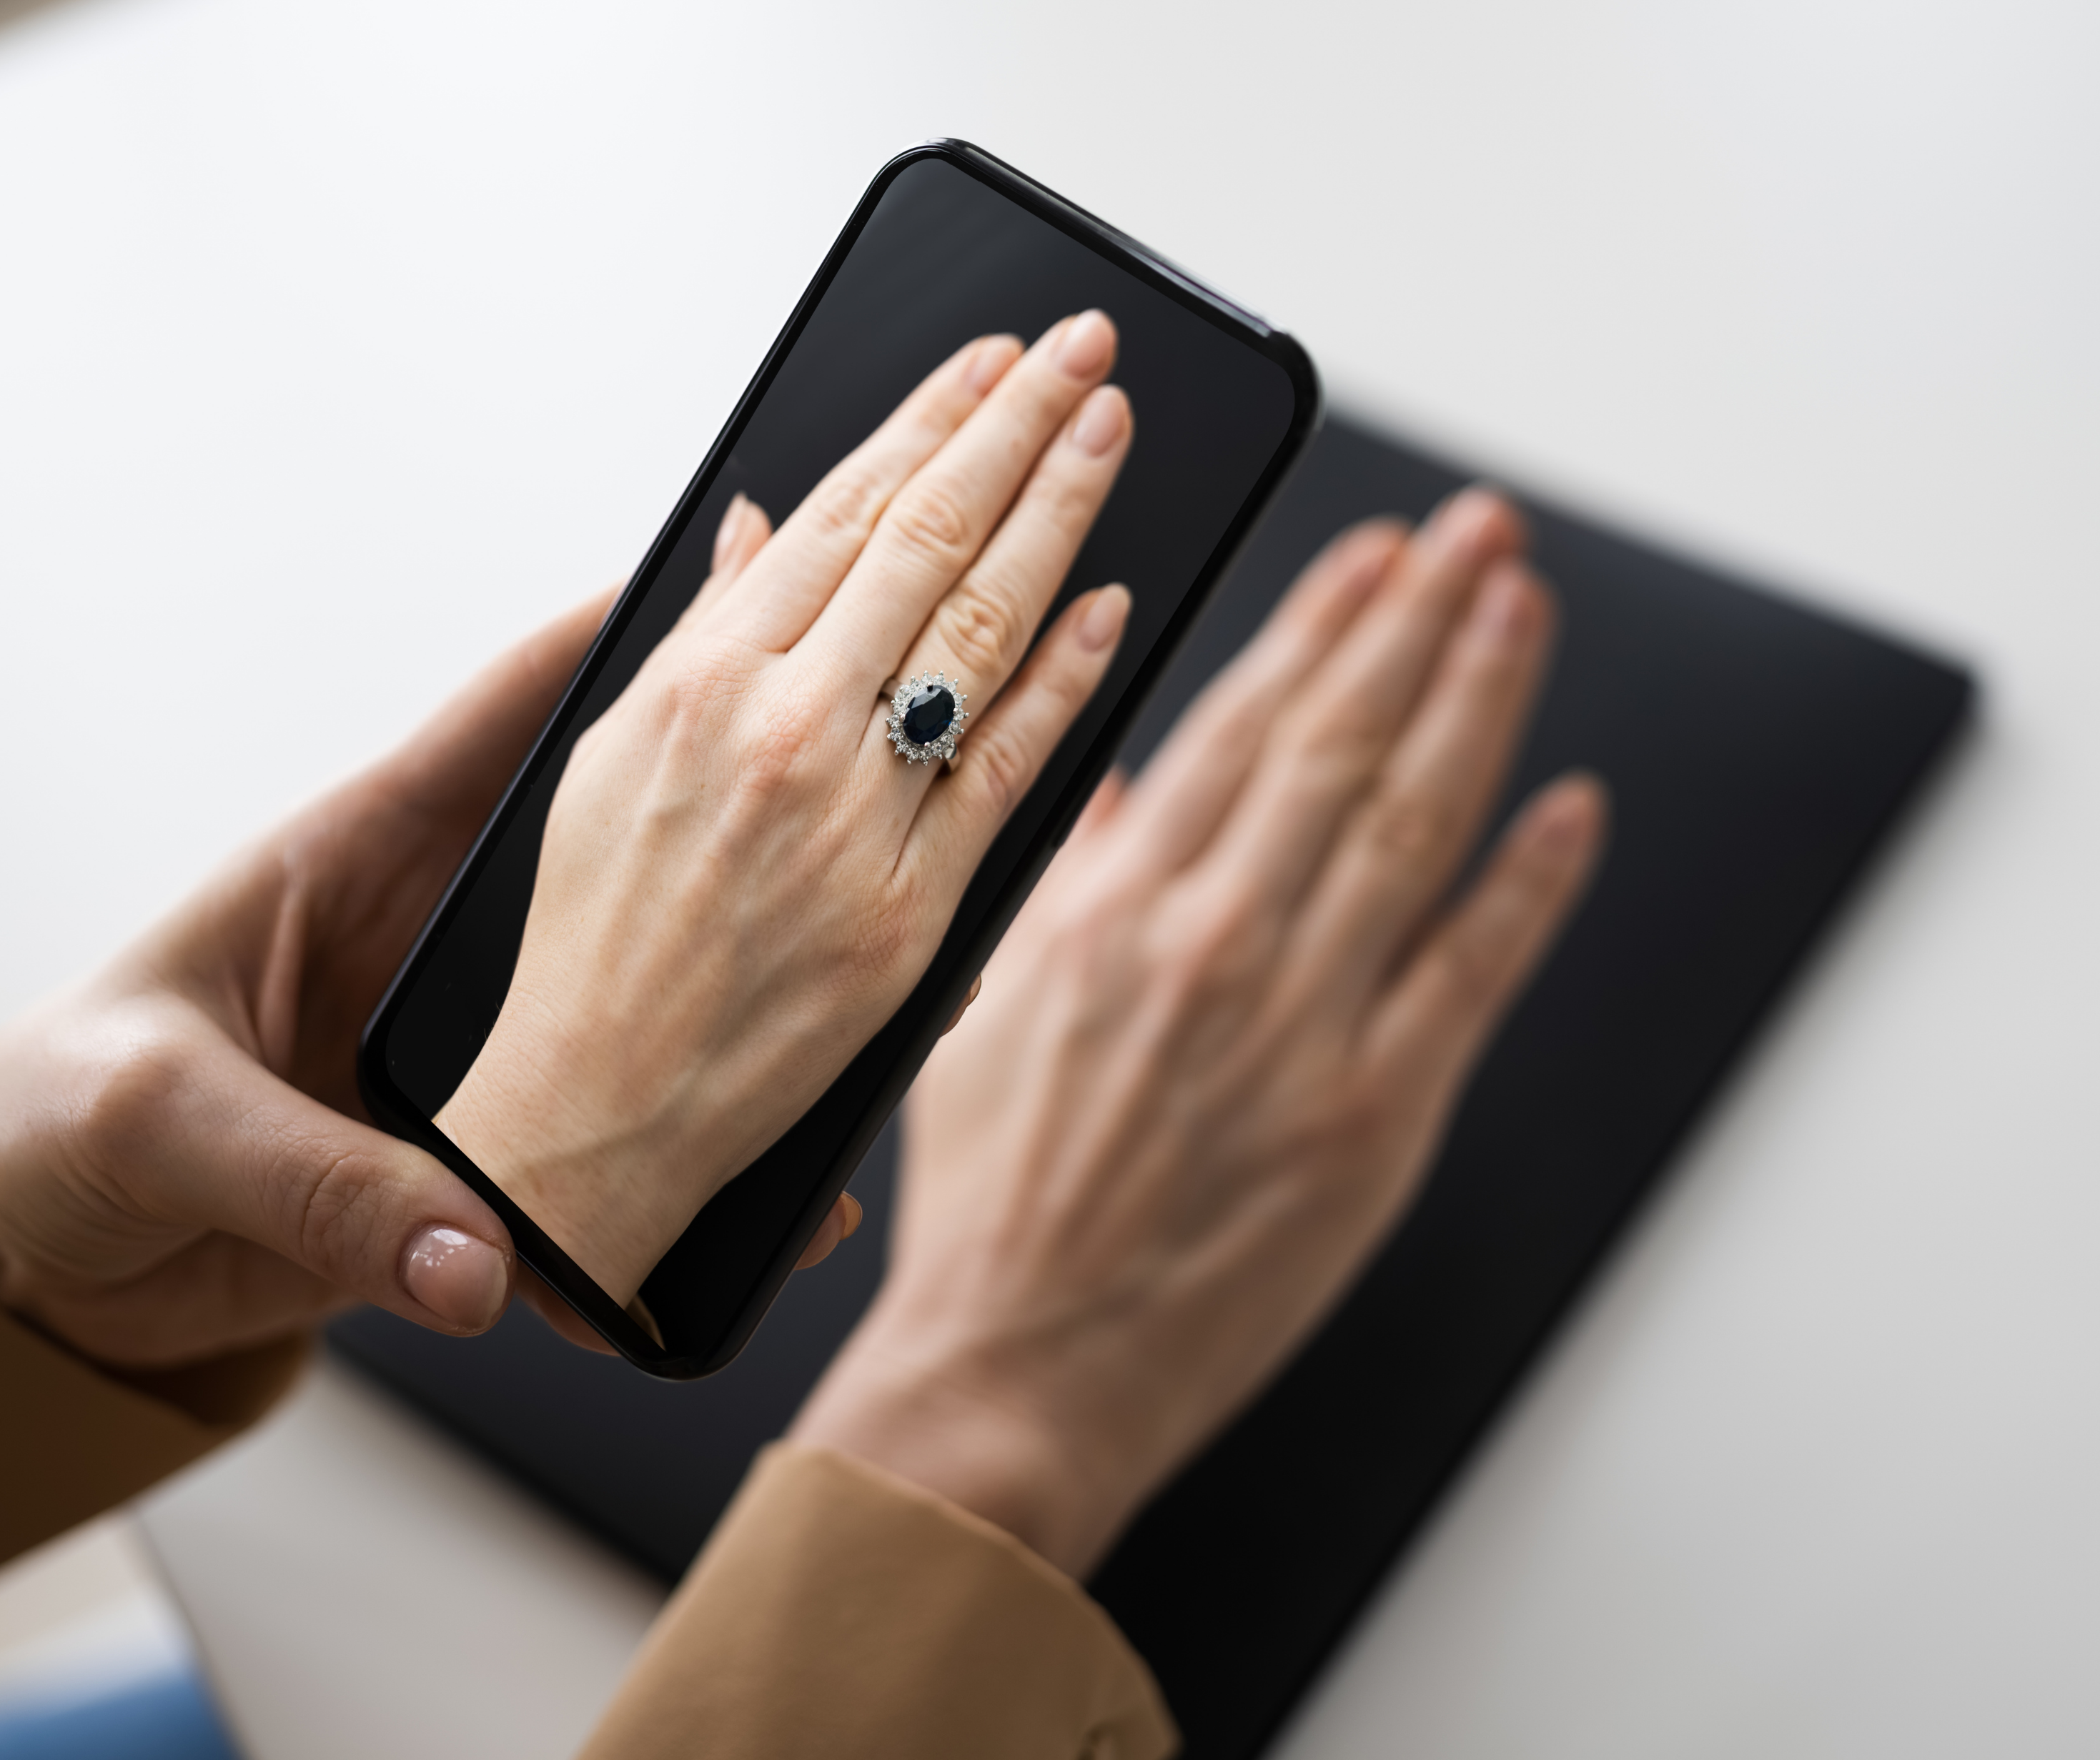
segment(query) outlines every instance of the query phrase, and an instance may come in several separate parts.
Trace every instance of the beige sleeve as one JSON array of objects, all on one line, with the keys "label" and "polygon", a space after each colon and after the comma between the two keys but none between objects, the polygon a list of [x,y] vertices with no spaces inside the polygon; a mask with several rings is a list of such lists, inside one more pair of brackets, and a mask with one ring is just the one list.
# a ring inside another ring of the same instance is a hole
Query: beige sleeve
[{"label": "beige sleeve", "polygon": [[0,1432],[0,1563],[136,1494],[230,1438],[269,1409],[293,1382],[309,1352],[307,1338],[298,1334],[189,1368],[147,1372],[114,1371],[92,1364],[0,1310],[0,1397],[8,1417]]},{"label": "beige sleeve", "polygon": [[664,1613],[585,1752],[588,1760],[1159,1760],[1179,1744],[1157,1684],[1103,1611],[1072,1581],[1003,1531],[909,1482],[832,1451],[780,1444],[765,1452]]}]

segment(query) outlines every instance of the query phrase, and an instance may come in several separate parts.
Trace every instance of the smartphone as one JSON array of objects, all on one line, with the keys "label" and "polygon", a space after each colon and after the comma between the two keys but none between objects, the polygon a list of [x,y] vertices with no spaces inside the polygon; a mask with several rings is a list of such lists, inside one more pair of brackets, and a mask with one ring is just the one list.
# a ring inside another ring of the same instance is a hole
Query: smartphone
[{"label": "smartphone", "polygon": [[[747,1342],[1110,763],[1147,692],[1318,424],[1321,397],[1312,363],[1295,340],[977,147],[944,139],[906,152],[884,166],[865,194],[601,631],[541,734],[367,1024],[360,1049],[360,1085],[376,1120],[443,1160],[503,1216],[522,1259],[622,1355],[656,1376],[687,1379],[723,1368]],[[1115,375],[1135,408],[1135,438],[1120,477],[1043,627],[1079,591],[1120,581],[1134,600],[1112,668],[981,863],[929,968],[906,1001],[802,1118],[703,1208],[642,1283],[638,1318],[621,1307],[432,1122],[474,1063],[501,1009],[521,946],[549,807],[573,742],[620,694],[708,576],[715,528],[739,491],[781,520],[940,362],[974,336],[1009,332],[1031,340],[1061,317],[1092,306],[1111,316],[1121,337]]]}]

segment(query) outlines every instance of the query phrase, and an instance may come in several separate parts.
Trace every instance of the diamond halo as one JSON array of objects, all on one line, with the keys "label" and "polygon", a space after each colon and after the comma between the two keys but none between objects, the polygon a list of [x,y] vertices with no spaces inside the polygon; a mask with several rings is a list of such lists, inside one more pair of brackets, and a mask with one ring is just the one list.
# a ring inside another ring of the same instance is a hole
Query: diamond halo
[{"label": "diamond halo", "polygon": [[[968,700],[960,689],[960,681],[942,672],[929,671],[904,680],[894,691],[886,722],[887,736],[899,755],[911,763],[952,761],[964,723],[970,718],[961,706]],[[922,744],[913,740],[904,726],[907,710],[915,695],[928,690],[945,692],[951,697],[954,706],[951,719],[938,736]]]}]

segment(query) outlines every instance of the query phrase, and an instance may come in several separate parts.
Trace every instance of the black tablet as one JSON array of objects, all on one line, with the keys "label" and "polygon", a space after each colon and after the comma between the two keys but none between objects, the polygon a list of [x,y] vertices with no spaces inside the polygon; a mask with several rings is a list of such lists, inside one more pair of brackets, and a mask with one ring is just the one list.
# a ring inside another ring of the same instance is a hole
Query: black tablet
[{"label": "black tablet", "polygon": [[[1904,644],[1534,504],[1538,560],[1564,601],[1562,650],[1511,795],[1573,763],[1599,770],[1614,790],[1614,843],[1589,901],[1480,1069],[1425,1193],[1339,1312],[1261,1399],[1140,1515],[1091,1586],[1157,1672],[1195,1760],[1239,1760],[1263,1749],[1560,1321],[1963,721],[1972,690],[1964,671]],[[672,1578],[697,1550],[756,1449],[781,1430],[878,1283],[892,1157],[881,1142],[854,1178],[871,1225],[791,1290],[731,1371],[697,1388],[666,1388],[563,1344],[523,1312],[481,1340],[452,1342],[376,1310],[338,1324],[336,1347],[629,1555]],[[1137,724],[1125,752],[1141,761],[1206,677],[1240,647],[1298,567],[1341,525],[1379,511],[1421,516],[1465,475],[1455,466],[1352,423],[1329,423]]]}]

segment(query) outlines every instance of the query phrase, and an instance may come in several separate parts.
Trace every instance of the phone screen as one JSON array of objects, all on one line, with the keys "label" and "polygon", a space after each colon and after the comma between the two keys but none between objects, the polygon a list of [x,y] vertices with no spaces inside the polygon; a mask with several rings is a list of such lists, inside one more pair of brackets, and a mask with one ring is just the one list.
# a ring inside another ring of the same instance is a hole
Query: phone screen
[{"label": "phone screen", "polygon": [[[708,576],[715,530],[732,496],[741,491],[779,521],[942,361],[973,337],[1005,331],[1030,341],[1065,315],[1099,306],[1117,323],[1121,345],[1114,377],[1132,399],[1135,438],[1120,477],[1043,626],[1072,596],[1113,581],[1127,586],[1134,601],[1114,667],[981,865],[930,970],[912,997],[800,1123],[711,1201],[642,1287],[668,1356],[692,1374],[734,1355],[799,1252],[798,1225],[813,1230],[939,1032],[929,1010],[954,989],[961,963],[981,961],[1106,764],[1144,690],[1317,420],[1317,389],[1308,361],[1295,345],[972,149],[944,146],[908,155],[885,170],[609,623],[606,632],[368,1030],[364,1062],[368,1095],[390,1122],[427,1123],[473,1065],[501,1010],[521,945],[549,805],[574,741],[620,694]],[[526,1238],[527,1261],[549,1274]]]}]

